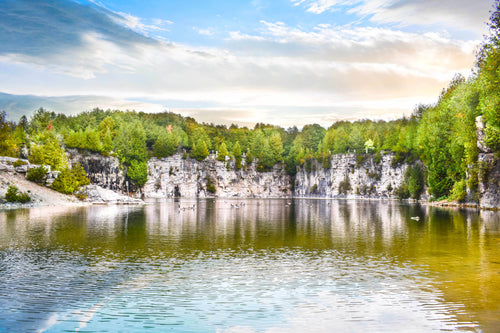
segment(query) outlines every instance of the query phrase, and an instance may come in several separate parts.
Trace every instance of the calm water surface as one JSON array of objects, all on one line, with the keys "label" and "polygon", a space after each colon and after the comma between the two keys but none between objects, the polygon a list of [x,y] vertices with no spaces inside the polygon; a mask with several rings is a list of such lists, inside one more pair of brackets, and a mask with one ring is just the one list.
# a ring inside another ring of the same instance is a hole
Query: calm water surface
[{"label": "calm water surface", "polygon": [[500,213],[442,209],[389,202],[311,200],[229,200],[173,201],[153,202],[145,207],[117,206],[99,206],[72,208],[41,208],[0,212],[0,332],[366,332],[414,332],[449,331],[500,332]]}]

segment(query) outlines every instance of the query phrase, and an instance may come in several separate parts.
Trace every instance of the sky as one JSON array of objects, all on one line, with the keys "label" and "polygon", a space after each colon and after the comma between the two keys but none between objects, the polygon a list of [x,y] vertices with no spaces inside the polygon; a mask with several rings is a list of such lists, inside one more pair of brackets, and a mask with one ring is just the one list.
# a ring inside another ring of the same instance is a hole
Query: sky
[{"label": "sky", "polygon": [[74,114],[96,108],[157,112],[168,111],[192,117],[201,122],[247,125],[263,122],[287,127],[316,123],[326,127],[339,120],[376,119],[390,120],[411,114],[416,105],[435,103],[441,91],[458,72],[469,77],[474,64],[475,53],[486,32],[492,0],[185,0],[0,0],[0,110],[6,110],[8,119],[17,120],[22,114],[31,115],[39,106],[58,113]]}]

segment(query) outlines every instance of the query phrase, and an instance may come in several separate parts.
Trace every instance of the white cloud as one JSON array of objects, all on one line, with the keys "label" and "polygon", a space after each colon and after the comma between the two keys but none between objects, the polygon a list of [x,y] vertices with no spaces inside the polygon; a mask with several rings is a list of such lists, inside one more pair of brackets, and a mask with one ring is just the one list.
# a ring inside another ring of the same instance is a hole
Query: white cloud
[{"label": "white cloud", "polygon": [[166,24],[171,24],[174,22],[164,20],[156,19],[151,20],[153,24],[148,24],[144,23],[142,19],[138,17],[131,15],[127,13],[120,12],[116,12],[117,16],[113,16],[116,20],[118,22],[137,32],[144,34],[147,36],[149,32],[160,31],[170,31],[162,26]]},{"label": "white cloud", "polygon": [[198,32],[198,34],[206,36],[211,36],[213,35],[213,31],[210,29],[203,29],[195,27],[194,28],[192,28]]},{"label": "white cloud", "polygon": [[360,16],[367,17],[373,22],[382,23],[396,23],[400,25],[443,25],[450,28],[472,31],[480,36],[485,30],[484,20],[488,17],[488,12],[492,6],[491,0],[479,0],[475,1],[467,0],[421,0],[417,1],[395,0],[290,0],[296,6],[305,6],[308,12],[319,14],[329,11],[333,11],[341,9]]}]

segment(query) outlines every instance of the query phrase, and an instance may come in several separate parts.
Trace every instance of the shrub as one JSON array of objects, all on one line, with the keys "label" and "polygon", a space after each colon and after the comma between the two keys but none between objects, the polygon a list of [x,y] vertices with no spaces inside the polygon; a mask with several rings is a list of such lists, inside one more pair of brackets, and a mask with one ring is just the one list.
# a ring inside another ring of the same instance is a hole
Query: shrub
[{"label": "shrub", "polygon": [[64,169],[54,181],[52,185],[53,189],[61,193],[68,194],[73,194],[82,186],[90,184],[90,181],[87,176],[83,168],[79,162],[71,169]]},{"label": "shrub", "polygon": [[344,180],[339,183],[339,193],[342,194],[348,194],[346,193],[352,189],[352,188],[350,184],[350,181],[348,176],[346,175],[344,179]]},{"label": "shrub", "polygon": [[47,172],[47,168],[44,167],[44,166],[40,166],[35,168],[30,168],[27,173],[26,178],[31,181],[35,182],[39,184],[44,184],[46,179]]},{"label": "shrub", "polygon": [[22,165],[26,165],[27,163],[28,162],[19,159],[17,160],[13,163],[14,168],[15,167],[22,166]]},{"label": "shrub", "polygon": [[216,189],[215,185],[213,181],[210,177],[207,177],[206,180],[207,181],[206,186],[207,191],[214,194],[215,192],[216,194]]},{"label": "shrub", "polygon": [[16,202],[25,203],[30,201],[31,199],[29,195],[25,192],[19,192],[17,187],[13,185],[12,185],[8,187],[6,194],[6,200],[9,202]]},{"label": "shrub", "polygon": [[450,198],[452,200],[456,200],[459,202],[463,202],[465,199],[466,195],[465,184],[465,180],[460,180],[454,184]]},{"label": "shrub", "polygon": [[410,193],[408,189],[408,186],[404,181],[395,191],[396,196],[400,199],[407,199],[410,197]]},{"label": "shrub", "polygon": [[314,194],[317,192],[318,185],[316,184],[315,184],[311,186],[309,193]]},{"label": "shrub", "polygon": [[31,199],[28,193],[24,192],[21,192],[18,194],[17,201],[21,203],[26,203],[30,201],[31,201]]},{"label": "shrub", "polygon": [[138,186],[142,188],[147,181],[148,175],[147,163],[145,162],[139,162],[135,160],[133,160],[129,168],[128,167],[127,176]]},{"label": "shrub", "polygon": [[17,200],[18,192],[18,188],[12,185],[8,187],[5,197],[8,202],[16,202]]}]

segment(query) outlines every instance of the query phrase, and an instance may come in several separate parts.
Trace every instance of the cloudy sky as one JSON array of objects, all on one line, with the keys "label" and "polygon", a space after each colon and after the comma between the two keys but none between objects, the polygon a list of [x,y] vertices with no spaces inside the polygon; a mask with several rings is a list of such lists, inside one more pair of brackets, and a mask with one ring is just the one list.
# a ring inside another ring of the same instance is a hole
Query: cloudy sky
[{"label": "cloudy sky", "polygon": [[318,123],[327,126],[338,119],[391,119],[410,114],[417,103],[434,103],[440,92],[457,72],[469,76],[474,62],[474,53],[486,30],[492,0],[186,0],[0,0],[0,109],[6,111],[9,118],[16,120],[22,114],[30,114],[38,107],[69,114],[101,107],[153,112],[166,110],[190,116],[204,122],[249,124],[264,122],[286,126]]}]

